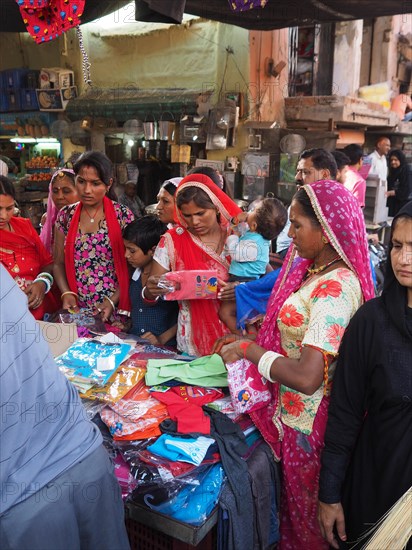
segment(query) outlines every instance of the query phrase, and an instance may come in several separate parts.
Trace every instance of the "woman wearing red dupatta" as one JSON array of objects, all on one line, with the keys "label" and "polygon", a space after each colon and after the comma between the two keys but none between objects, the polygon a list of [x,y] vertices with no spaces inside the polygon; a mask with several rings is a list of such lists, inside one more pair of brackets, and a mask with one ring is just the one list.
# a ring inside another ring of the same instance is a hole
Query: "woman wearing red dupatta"
[{"label": "woman wearing red dupatta", "polygon": [[122,231],[134,218],[132,212],[126,207],[111,200],[111,188],[113,183],[111,162],[103,153],[90,151],[80,156],[73,167],[76,175],[76,187],[81,202],[62,208],[57,216],[54,249],[54,270],[56,281],[61,291],[62,303],[64,309],[81,307],[100,310],[104,322],[114,313],[114,306],[118,304],[118,313],[130,315],[129,286],[129,276],[122,236]]},{"label": "woman wearing red dupatta", "polygon": [[[157,286],[159,276],[169,271],[194,270],[217,270],[219,278],[224,281],[228,279],[229,262],[222,254],[229,229],[229,221],[242,210],[204,174],[192,174],[183,179],[178,187],[176,197],[176,216],[177,226],[167,232],[161,239],[154,256],[154,264],[145,293],[146,298],[152,298],[163,293]],[[179,309],[177,342],[179,351],[198,356],[210,354],[215,340],[227,333],[227,329],[218,316],[219,304],[218,300],[188,300],[179,302]]]},{"label": "woman wearing red dupatta", "polygon": [[14,217],[15,203],[15,193],[13,184],[6,178],[2,176],[0,182],[0,262],[4,266],[20,288],[27,294],[29,307],[34,317],[39,320],[43,319],[45,313],[52,313],[58,309],[58,305],[51,292],[46,294],[46,283],[40,281],[34,282],[37,276],[42,272],[52,273],[53,258],[46,250],[29,219]]},{"label": "woman wearing red dupatta", "polygon": [[282,465],[282,493],[280,517],[280,549],[326,550],[329,546],[322,537],[317,520],[317,501],[321,451],[323,446],[329,400],[330,386],[342,336],[350,320],[362,302],[374,296],[363,215],[356,198],[342,186],[333,181],[322,181],[302,187],[295,196],[291,206],[289,235],[293,241],[269,301],[266,317],[255,341],[242,340],[223,346],[221,354],[226,364],[245,357],[246,377],[255,381],[257,391],[270,388],[272,401],[251,407],[249,414]]}]

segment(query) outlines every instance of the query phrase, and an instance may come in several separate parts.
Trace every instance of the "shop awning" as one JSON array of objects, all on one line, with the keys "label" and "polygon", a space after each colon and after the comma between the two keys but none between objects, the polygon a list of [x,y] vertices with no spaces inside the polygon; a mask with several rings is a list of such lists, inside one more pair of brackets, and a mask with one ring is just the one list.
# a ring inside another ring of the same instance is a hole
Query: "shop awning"
[{"label": "shop awning", "polygon": [[179,120],[184,115],[196,115],[201,92],[184,89],[164,89],[140,90],[123,88],[119,89],[104,89],[93,88],[84,95],[69,101],[65,113],[71,121],[79,120],[87,116],[114,119],[119,123],[129,119],[152,120]]},{"label": "shop awning", "polygon": [[[241,12],[236,12],[231,9],[227,0],[151,0],[135,0],[137,21],[156,22],[180,23],[183,13],[190,14],[250,29],[267,30],[326,22],[356,19],[373,18],[410,12],[410,3],[397,0],[330,0],[267,0],[266,6],[262,9],[251,9]],[[16,0],[0,0],[0,32],[25,32],[25,26],[20,15]],[[82,18],[82,23],[89,22],[119,10],[131,0],[87,0]]]}]

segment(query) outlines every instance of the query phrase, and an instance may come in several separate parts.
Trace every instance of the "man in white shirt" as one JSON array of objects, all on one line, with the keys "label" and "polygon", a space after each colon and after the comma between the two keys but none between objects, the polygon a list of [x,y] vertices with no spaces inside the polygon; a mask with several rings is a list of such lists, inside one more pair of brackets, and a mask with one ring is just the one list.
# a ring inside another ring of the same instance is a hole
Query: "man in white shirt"
[{"label": "man in white shirt", "polygon": [[378,175],[380,180],[387,180],[388,169],[387,160],[387,155],[391,147],[391,143],[388,137],[382,136],[377,140],[375,147],[375,151],[368,156],[371,162],[371,166],[369,174],[373,174]]}]

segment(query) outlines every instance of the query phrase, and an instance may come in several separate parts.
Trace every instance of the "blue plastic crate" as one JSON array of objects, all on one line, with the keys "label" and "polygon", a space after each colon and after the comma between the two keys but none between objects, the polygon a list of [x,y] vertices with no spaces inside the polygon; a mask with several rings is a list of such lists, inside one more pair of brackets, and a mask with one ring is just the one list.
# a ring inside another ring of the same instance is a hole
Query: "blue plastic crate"
[{"label": "blue plastic crate", "polygon": [[39,108],[37,97],[35,89],[25,88],[21,88],[20,90],[21,109],[25,111],[30,110],[38,110]]},{"label": "blue plastic crate", "polygon": [[9,69],[2,71],[3,87],[11,89],[15,89],[27,86],[27,76],[31,71],[28,69],[17,68],[15,69]]},{"label": "blue plastic crate", "polygon": [[6,94],[8,102],[8,110],[9,112],[20,111],[21,109],[21,99],[20,90],[18,89],[6,89]]},{"label": "blue plastic crate", "polygon": [[0,112],[7,112],[9,111],[9,107],[8,96],[6,92],[6,89],[1,87],[0,90]]}]

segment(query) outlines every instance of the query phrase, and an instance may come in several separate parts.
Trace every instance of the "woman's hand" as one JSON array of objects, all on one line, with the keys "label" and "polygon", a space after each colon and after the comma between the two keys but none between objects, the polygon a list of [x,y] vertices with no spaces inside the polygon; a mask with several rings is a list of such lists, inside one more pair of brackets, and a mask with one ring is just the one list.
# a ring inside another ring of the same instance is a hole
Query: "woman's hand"
[{"label": "woman's hand", "polygon": [[24,291],[28,298],[28,305],[29,309],[35,309],[40,306],[43,301],[45,295],[46,287],[44,283],[40,281],[34,282],[28,286]]},{"label": "woman's hand", "polygon": [[249,340],[243,339],[239,339],[239,337],[236,341],[223,345],[219,353],[223,360],[225,364],[234,362],[240,359],[244,358],[244,351],[241,349],[240,344],[242,342],[246,342]]},{"label": "woman's hand", "polygon": [[145,297],[149,300],[156,298],[158,296],[164,295],[168,293],[167,290],[159,287],[158,284],[161,276],[157,275],[153,275],[148,278],[146,283],[145,290]]},{"label": "woman's hand", "polygon": [[101,318],[103,322],[108,322],[108,321],[113,313],[114,313],[114,309],[112,304],[105,297],[102,302],[96,305],[96,309],[100,315]]},{"label": "woman's hand", "polygon": [[219,288],[217,298],[222,301],[235,301],[236,297],[235,292],[235,287],[240,284],[238,281],[232,282],[225,282],[219,279],[218,280],[218,284]]},{"label": "woman's hand", "polygon": [[319,501],[318,514],[318,519],[322,535],[333,548],[338,549],[339,547],[338,542],[335,537],[333,531],[335,524],[338,536],[342,541],[346,541],[345,521],[343,509],[341,503],[327,504]]},{"label": "woman's hand", "polygon": [[232,334],[225,334],[227,335],[221,337],[216,340],[213,346],[211,353],[213,354],[215,353],[220,354],[222,347],[230,343],[234,342],[240,338],[238,335]]},{"label": "woman's hand", "polygon": [[71,294],[66,294],[62,299],[62,308],[66,310],[76,311],[80,310],[79,309],[77,302],[77,298],[75,295]]}]

